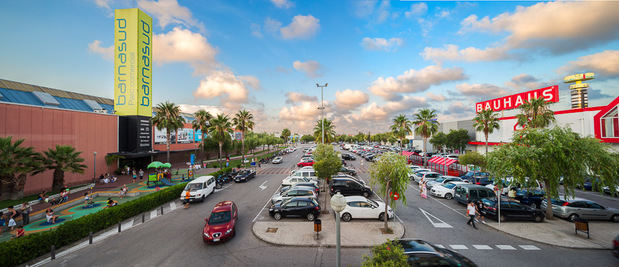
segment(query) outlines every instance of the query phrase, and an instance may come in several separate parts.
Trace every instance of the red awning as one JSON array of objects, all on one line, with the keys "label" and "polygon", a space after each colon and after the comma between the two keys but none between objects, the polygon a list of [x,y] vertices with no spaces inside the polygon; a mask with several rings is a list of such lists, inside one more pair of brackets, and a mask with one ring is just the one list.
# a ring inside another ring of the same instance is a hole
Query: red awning
[{"label": "red awning", "polygon": [[456,162],[458,160],[452,159],[447,158],[445,162],[443,162],[443,166],[444,165],[448,166]]},{"label": "red awning", "polygon": [[442,158],[441,156],[440,160],[437,161],[437,164],[442,165],[443,165],[446,159],[447,158]]},{"label": "red awning", "polygon": [[401,154],[407,157],[413,154],[413,152],[405,151],[400,152],[403,153]]},{"label": "red awning", "polygon": [[438,163],[436,162],[442,158],[436,156],[434,157],[433,157],[427,162],[432,163]]}]

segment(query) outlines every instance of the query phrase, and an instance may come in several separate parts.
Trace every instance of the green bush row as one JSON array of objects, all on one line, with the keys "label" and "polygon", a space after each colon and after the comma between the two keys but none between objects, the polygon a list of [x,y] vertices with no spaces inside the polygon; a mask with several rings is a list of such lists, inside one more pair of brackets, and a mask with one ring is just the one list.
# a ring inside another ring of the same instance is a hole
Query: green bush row
[{"label": "green bush row", "polygon": [[80,240],[88,236],[90,232],[95,233],[118,224],[118,223],[145,212],[152,210],[165,203],[177,199],[182,192],[186,183],[181,183],[125,203],[116,207],[105,209],[95,213],[69,221],[51,230],[32,234],[5,242],[0,245],[0,266],[13,266],[24,263],[50,252],[51,246],[54,245],[56,249]]}]

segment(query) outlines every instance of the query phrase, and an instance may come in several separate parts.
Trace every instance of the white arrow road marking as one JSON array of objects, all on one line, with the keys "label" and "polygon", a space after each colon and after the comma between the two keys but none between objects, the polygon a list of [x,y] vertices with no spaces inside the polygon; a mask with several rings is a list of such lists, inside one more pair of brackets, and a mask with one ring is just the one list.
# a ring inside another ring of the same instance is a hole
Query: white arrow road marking
[{"label": "white arrow road marking", "polygon": [[261,191],[265,190],[268,186],[267,186],[264,184],[268,182],[266,180],[258,187],[262,190]]},{"label": "white arrow road marking", "polygon": [[[453,228],[452,226],[446,223],[435,216],[431,214],[420,208],[419,208],[420,210],[429,221],[435,228]],[[429,217],[431,217],[440,222],[435,222]]]}]

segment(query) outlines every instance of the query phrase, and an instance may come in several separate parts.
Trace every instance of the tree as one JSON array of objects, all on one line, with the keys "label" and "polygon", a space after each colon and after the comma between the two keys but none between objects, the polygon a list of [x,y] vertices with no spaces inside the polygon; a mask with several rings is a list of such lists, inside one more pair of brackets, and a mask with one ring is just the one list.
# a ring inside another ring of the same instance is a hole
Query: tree
[{"label": "tree", "polygon": [[426,159],[426,151],[427,153],[426,147],[427,139],[431,136],[438,131],[438,126],[436,110],[425,109],[421,109],[418,113],[414,114],[415,118],[413,123],[416,127],[415,132],[423,137],[424,142],[423,143],[424,160],[423,161],[425,167],[426,162],[425,157]]},{"label": "tree", "polygon": [[210,125],[208,129],[209,134],[212,138],[218,142],[219,148],[219,152],[218,161],[220,168],[224,168],[221,161],[221,158],[223,154],[223,145],[226,140],[230,139],[230,135],[232,132],[232,126],[227,115],[220,113],[210,121]]},{"label": "tree", "polygon": [[20,139],[12,143],[12,136],[0,137],[0,194],[5,190],[1,190],[4,185],[8,185],[8,191],[11,199],[20,199],[23,195],[23,191],[27,176],[30,175],[36,174],[44,170],[42,167],[42,155],[39,153],[34,151],[34,147],[27,147],[21,146],[25,139]]},{"label": "tree", "polygon": [[237,112],[237,113],[233,119],[233,123],[236,130],[240,131],[242,135],[242,136],[241,140],[242,160],[243,165],[245,161],[245,132],[249,130],[253,130],[254,126],[253,115],[248,111],[244,109]]},{"label": "tree", "polygon": [[393,119],[393,123],[390,128],[394,136],[400,140],[400,144],[402,148],[404,145],[404,141],[403,141],[406,137],[411,131],[412,126],[411,121],[403,114],[399,115]]},{"label": "tree", "polygon": [[477,112],[477,116],[473,119],[474,123],[473,125],[476,130],[484,133],[485,141],[485,155],[488,155],[488,138],[489,134],[493,133],[494,130],[500,128],[498,121],[498,114],[491,109],[488,109]]},{"label": "tree", "polygon": [[543,128],[547,126],[551,123],[555,121],[554,115],[553,111],[549,109],[548,104],[542,97],[536,99],[532,99],[528,101],[526,101],[521,105],[519,107],[522,113],[516,115],[518,122],[518,124],[525,128]]},{"label": "tree", "polygon": [[287,128],[286,128],[282,130],[281,137],[285,142],[289,142],[288,141],[291,135],[291,131]]},{"label": "tree", "polygon": [[388,240],[387,242],[373,247],[371,249],[372,258],[366,255],[363,256],[364,262],[362,263],[362,267],[400,267],[409,266],[408,261],[407,263],[408,257],[404,253],[403,247],[396,241]]},{"label": "tree", "polygon": [[467,165],[474,165],[480,167],[483,169],[487,168],[486,167],[486,160],[485,156],[482,155],[477,152],[473,151],[470,151],[463,155],[459,156],[458,160],[460,164]]},{"label": "tree", "polygon": [[441,150],[446,147],[447,143],[447,135],[442,132],[437,132],[439,133],[434,134],[430,140],[429,141],[433,146],[439,150]]},{"label": "tree", "polygon": [[302,135],[301,140],[301,142],[306,143],[308,143],[313,141],[316,139],[313,136],[309,135]]},{"label": "tree", "polygon": [[84,171],[87,166],[83,164],[84,159],[80,157],[81,151],[76,151],[74,147],[68,146],[56,145],[55,148],[50,148],[46,151],[44,151],[45,158],[44,159],[44,168],[54,171],[52,189],[55,190],[60,190],[64,185],[64,172],[79,173],[84,173]]},{"label": "tree", "polygon": [[332,120],[325,119],[324,118],[322,123],[320,119],[316,122],[316,126],[314,128],[314,138],[316,141],[316,143],[322,142],[322,127],[324,127],[324,143],[330,143],[334,141],[336,133],[335,131],[335,127],[333,124]]},{"label": "tree", "polygon": [[202,109],[197,111],[194,114],[194,120],[192,123],[192,128],[197,132],[199,129],[201,132],[201,146],[203,151],[206,152],[206,134],[208,130],[209,122],[213,117],[211,113]]},{"label": "tree", "polygon": [[155,116],[151,118],[151,122],[155,125],[158,130],[166,129],[166,139],[167,161],[168,163],[170,160],[170,136],[172,131],[176,131],[184,126],[185,120],[181,115],[180,107],[170,102],[167,101],[159,104],[156,108],[156,112]]},{"label": "tree", "polygon": [[446,146],[451,149],[454,150],[459,150],[461,154],[462,152],[470,140],[470,136],[468,135],[468,131],[464,129],[454,130],[452,129],[446,136],[447,141]]},{"label": "tree", "polygon": [[[113,172],[109,169],[113,164],[118,162],[118,160],[126,158],[124,156],[109,154],[107,154],[104,158],[108,167],[108,172]],[[93,178],[95,178],[94,176]]]},{"label": "tree", "polygon": [[396,205],[396,201],[390,202],[391,192],[398,193],[403,204],[406,205],[406,198],[405,193],[409,180],[408,176],[409,172],[406,157],[390,152],[388,152],[381,155],[378,160],[370,165],[370,184],[378,188],[378,192],[385,198],[384,225],[385,231],[389,231],[388,224],[388,211],[387,206],[391,206],[395,211]]},{"label": "tree", "polygon": [[332,145],[323,144],[319,144],[316,148],[315,152],[313,153],[314,157],[314,162],[313,167],[316,172],[317,177],[323,180],[323,186],[325,194],[325,201],[322,203],[326,203],[327,187],[330,177],[338,172],[341,168],[342,162],[337,153],[334,149]]},{"label": "tree", "polygon": [[[619,171],[619,155],[610,153],[610,147],[594,138],[588,137],[581,137],[567,128],[556,127],[552,129],[527,128],[514,134],[512,143],[503,145],[488,155],[487,168],[495,177],[502,178],[512,176],[515,182],[525,185],[531,182],[538,182],[543,185],[547,203],[551,203],[551,198],[558,197],[560,183],[562,182],[565,193],[573,196],[575,186],[584,184],[585,177],[591,177],[596,186],[608,186],[613,190],[618,183]],[[552,205],[547,205],[546,218],[552,218]]]}]

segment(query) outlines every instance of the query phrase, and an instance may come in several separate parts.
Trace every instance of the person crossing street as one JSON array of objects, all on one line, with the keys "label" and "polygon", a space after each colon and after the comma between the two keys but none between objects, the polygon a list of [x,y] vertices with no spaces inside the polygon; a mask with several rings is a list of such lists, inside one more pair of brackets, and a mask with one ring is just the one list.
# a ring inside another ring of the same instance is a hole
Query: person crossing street
[{"label": "person crossing street", "polygon": [[467,223],[467,225],[471,225],[472,223],[473,228],[477,229],[475,225],[476,209],[475,205],[472,201],[468,203],[466,211],[467,211],[467,215],[468,215],[470,219],[469,220]]}]

